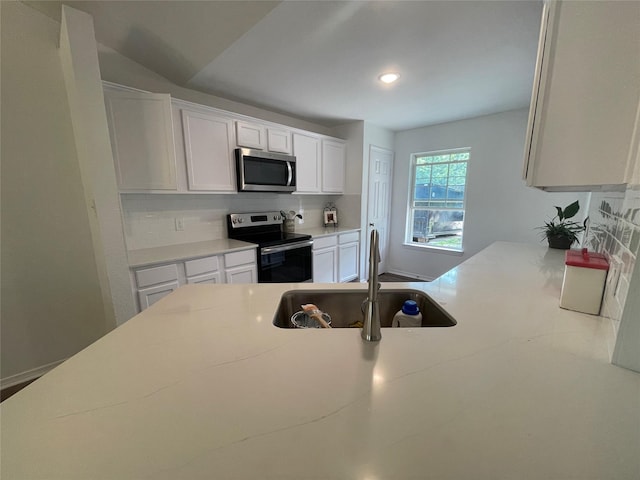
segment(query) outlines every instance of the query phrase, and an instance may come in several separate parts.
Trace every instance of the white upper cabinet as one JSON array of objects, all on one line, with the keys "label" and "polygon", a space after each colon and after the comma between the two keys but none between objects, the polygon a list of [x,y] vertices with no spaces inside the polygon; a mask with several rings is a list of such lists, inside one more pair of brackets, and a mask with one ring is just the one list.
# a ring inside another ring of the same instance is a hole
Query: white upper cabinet
[{"label": "white upper cabinet", "polygon": [[291,132],[283,129],[267,127],[267,144],[269,152],[274,152],[288,154],[292,154],[292,149]]},{"label": "white upper cabinet", "polygon": [[236,191],[233,151],[232,121],[228,118],[210,113],[181,108],[188,189],[194,191],[231,192]]},{"label": "white upper cabinet", "polygon": [[104,82],[105,100],[119,189],[124,192],[177,193],[212,193],[227,194],[237,192],[236,179],[235,150],[236,146],[292,155],[296,156],[296,194],[342,194],[345,187],[346,145],[342,140],[255,119],[186,101],[171,98],[167,95],[142,92]]},{"label": "white upper cabinet", "polygon": [[332,140],[322,139],[322,184],[321,188],[324,193],[344,193],[345,176],[346,148],[345,143]]},{"label": "white upper cabinet", "polygon": [[296,193],[320,193],[321,187],[320,181],[321,179],[321,170],[320,166],[321,159],[320,152],[321,144],[319,138],[299,133],[293,133],[293,152],[296,158]]},{"label": "white upper cabinet", "polygon": [[255,149],[266,150],[267,148],[266,133],[266,128],[262,125],[240,121],[236,121],[236,142],[239,147],[243,147]]},{"label": "white upper cabinet", "polygon": [[106,88],[104,93],[106,110],[119,190],[176,190],[177,186],[170,96],[166,94],[153,94],[134,91],[119,91]]},{"label": "white upper cabinet", "polygon": [[620,186],[631,180],[636,156],[633,138],[634,125],[640,97],[640,2],[580,2],[569,1],[545,3],[525,150],[524,176],[528,185],[551,190],[587,190],[610,186]]},{"label": "white upper cabinet", "polygon": [[339,194],[344,192],[346,155],[346,144],[336,139],[324,138],[293,132],[293,153],[296,157],[297,181],[297,188],[296,193],[317,193]]}]

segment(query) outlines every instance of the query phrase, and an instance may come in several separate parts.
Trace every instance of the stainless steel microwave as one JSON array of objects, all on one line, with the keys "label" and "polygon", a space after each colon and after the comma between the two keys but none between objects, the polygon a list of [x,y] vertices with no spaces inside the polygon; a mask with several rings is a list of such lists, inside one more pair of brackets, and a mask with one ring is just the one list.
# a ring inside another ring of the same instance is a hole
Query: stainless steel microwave
[{"label": "stainless steel microwave", "polygon": [[237,180],[238,191],[271,192],[289,193],[296,190],[296,158],[293,156],[238,147],[235,151],[236,156]]}]

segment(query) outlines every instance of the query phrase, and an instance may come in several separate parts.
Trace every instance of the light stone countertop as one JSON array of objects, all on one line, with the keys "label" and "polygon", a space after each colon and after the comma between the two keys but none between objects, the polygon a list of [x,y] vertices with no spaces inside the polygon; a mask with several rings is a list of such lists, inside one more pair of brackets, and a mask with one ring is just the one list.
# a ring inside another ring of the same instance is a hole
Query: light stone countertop
[{"label": "light stone countertop", "polygon": [[[134,250],[128,251],[128,264],[132,268],[202,257],[210,255],[215,255],[256,248],[256,244],[225,238],[223,239],[188,243]],[[315,227],[304,229],[297,225],[296,232],[310,235],[314,238],[361,230],[357,227],[339,227],[335,228]]]},{"label": "light stone countertop", "polygon": [[304,224],[302,225],[296,225],[296,233],[308,234],[315,238],[318,238],[331,235],[335,235],[343,233],[361,231],[360,227],[348,227],[344,226],[332,227],[326,227],[322,226],[318,227],[303,228]]},{"label": "light stone countertop", "polygon": [[161,263],[177,261],[244,250],[256,248],[256,244],[226,238],[224,239],[188,243],[128,251],[128,261],[130,268]]},{"label": "light stone countertop", "polygon": [[640,374],[609,364],[609,350],[613,337],[609,320],[558,308],[563,269],[563,253],[535,245],[497,243],[430,283],[383,284],[382,289],[403,287],[425,291],[459,321],[451,328],[384,329],[379,344],[363,343],[358,329],[306,330],[278,329],[271,322],[281,294],[288,289],[366,290],[365,284],[190,285],[182,287],[90,346],[1,404],[2,424],[1,475],[3,479],[371,479],[640,479]]}]

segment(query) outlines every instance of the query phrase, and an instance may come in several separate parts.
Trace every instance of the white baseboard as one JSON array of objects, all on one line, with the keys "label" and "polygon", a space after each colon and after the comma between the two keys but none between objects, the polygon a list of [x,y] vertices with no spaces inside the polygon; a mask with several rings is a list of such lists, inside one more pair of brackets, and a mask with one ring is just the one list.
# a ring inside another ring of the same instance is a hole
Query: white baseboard
[{"label": "white baseboard", "polygon": [[16,385],[38,378],[64,362],[67,358],[23,372],[0,379],[0,389],[4,389]]},{"label": "white baseboard", "polygon": [[399,275],[412,278],[415,278],[425,282],[429,282],[433,280],[434,280],[434,278],[425,276],[423,275],[416,274],[412,272],[407,272],[395,269],[388,269],[387,273]]}]

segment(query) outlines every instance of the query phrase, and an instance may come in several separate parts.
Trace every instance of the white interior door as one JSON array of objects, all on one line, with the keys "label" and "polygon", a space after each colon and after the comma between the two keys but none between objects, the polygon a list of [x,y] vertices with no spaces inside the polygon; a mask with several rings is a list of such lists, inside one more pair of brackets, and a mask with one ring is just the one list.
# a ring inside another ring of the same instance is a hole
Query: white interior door
[{"label": "white interior door", "polygon": [[[379,236],[379,244],[381,259],[379,266],[379,274],[386,271],[389,248],[390,205],[394,152],[371,145],[369,155],[368,205],[367,216],[367,222],[369,226],[369,233],[373,227],[378,230]],[[369,246],[370,232],[366,238],[366,251],[369,252]],[[365,264],[366,273],[368,276],[368,257]]]}]

